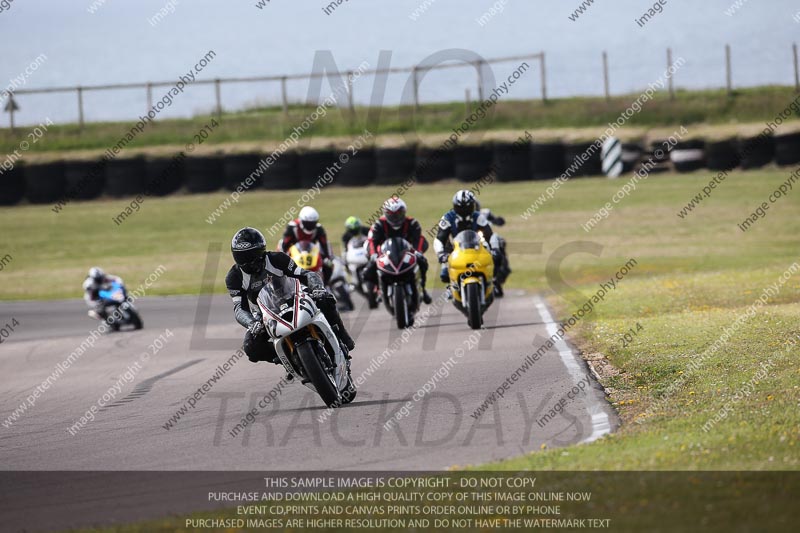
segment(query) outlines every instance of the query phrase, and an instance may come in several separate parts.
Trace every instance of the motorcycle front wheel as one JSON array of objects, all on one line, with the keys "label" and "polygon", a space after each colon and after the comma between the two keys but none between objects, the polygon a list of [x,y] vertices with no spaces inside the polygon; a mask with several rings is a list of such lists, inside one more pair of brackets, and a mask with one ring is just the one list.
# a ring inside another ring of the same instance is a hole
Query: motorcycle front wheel
[{"label": "motorcycle front wheel", "polygon": [[409,308],[405,292],[402,286],[396,286],[394,290],[394,310],[398,329],[404,329],[410,326],[410,317]]},{"label": "motorcycle front wheel", "polygon": [[311,381],[324,403],[329,407],[337,407],[343,403],[338,391],[332,379],[322,365],[322,359],[316,352],[321,349],[317,344],[306,342],[301,344],[297,345],[297,352],[307,378]]},{"label": "motorcycle front wheel", "polygon": [[479,283],[469,283],[464,289],[466,302],[464,302],[467,310],[468,325],[471,329],[476,330],[481,328],[482,324],[481,293],[480,295],[481,287]]}]

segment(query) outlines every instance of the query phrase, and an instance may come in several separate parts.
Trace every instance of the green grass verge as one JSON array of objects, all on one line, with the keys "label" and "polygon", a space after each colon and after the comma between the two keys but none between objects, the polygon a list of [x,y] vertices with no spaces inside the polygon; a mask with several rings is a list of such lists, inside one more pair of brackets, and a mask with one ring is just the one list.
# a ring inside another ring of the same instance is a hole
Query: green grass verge
[{"label": "green grass verge", "polygon": [[[699,124],[726,125],[770,121],[797,96],[792,87],[761,87],[737,90],[732,96],[722,90],[678,91],[675,100],[671,100],[664,94],[659,94],[628,121],[627,128],[671,127],[677,123],[687,126]],[[503,101],[496,106],[494,116],[479,121],[473,130],[513,130],[599,127],[616,120],[638,97],[639,93],[612,97],[609,101],[599,97],[577,97],[551,100],[545,103],[538,101]],[[368,108],[357,108],[353,118],[348,111],[330,111],[323,120],[317,120],[303,137],[304,142],[311,138],[350,138],[361,133],[367,124],[375,135],[400,134],[415,132],[421,135],[449,132],[463,121],[465,114],[464,103],[424,104],[416,114],[406,108],[388,107],[381,110],[379,124],[367,121]],[[209,147],[228,148],[234,143],[253,142],[253,149],[278,144],[313,111],[311,107],[292,106],[287,120],[279,106],[223,114],[221,128],[215,130],[206,143]],[[76,124],[51,126],[41,140],[32,145],[23,156],[27,158],[41,153],[55,155],[59,152],[90,149],[102,151],[116,144],[132,126],[133,122],[87,123],[82,132]],[[126,148],[126,152],[149,148],[158,151],[173,152],[189,142],[208,121],[207,116],[190,119],[160,121],[146,129]],[[25,140],[29,129],[22,127],[13,135],[9,129],[0,129],[0,150],[11,154]]]},{"label": "green grass verge", "polygon": [[[581,293],[551,297],[561,319],[570,316],[580,303],[631,257],[639,264],[572,334],[586,355],[610,366],[602,381],[625,422],[618,433],[590,445],[540,452],[485,467],[498,469],[798,469],[800,428],[800,372],[797,365],[798,347],[787,350],[787,340],[800,334],[800,275],[793,276],[755,317],[745,321],[699,370],[685,375],[689,364],[702,353],[798,258],[800,192],[794,191],[780,201],[746,234],[735,226],[789,176],[790,168],[733,174],[684,221],[676,213],[709,180],[709,174],[651,176],[588,235],[580,226],[623,185],[621,180],[587,179],[569,181],[545,207],[526,222],[519,216],[549,183],[494,184],[483,189],[482,201],[509,219],[501,233],[508,239],[514,271],[509,285],[538,292],[549,288],[544,272],[547,261],[560,246],[575,241],[594,241],[603,247],[600,257],[587,253],[568,254],[561,267],[565,279]],[[81,297],[80,284],[89,265],[99,264],[137,286],[161,263],[168,270],[147,294],[184,294],[197,293],[210,242],[226,245],[234,231],[245,224],[268,229],[298,200],[299,192],[249,192],[213,226],[205,219],[225,199],[226,193],[147,199],[139,212],[118,227],[110,220],[124,208],[126,201],[100,201],[69,205],[60,215],[45,206],[22,206],[0,210],[0,256],[12,256],[0,273],[1,299]],[[394,188],[390,187],[329,188],[315,202],[335,241],[347,214],[367,217]],[[405,195],[412,211],[428,229],[438,220],[458,183],[415,186]],[[701,427],[727,404],[732,413],[706,433]],[[619,337],[639,322],[644,329],[624,348]],[[223,254],[215,288],[223,292],[223,275],[231,260]],[[763,361],[772,364],[769,374],[753,383]],[[747,385],[752,393],[740,401],[734,396]],[[685,379],[685,384],[672,392],[667,392],[676,379]]]}]

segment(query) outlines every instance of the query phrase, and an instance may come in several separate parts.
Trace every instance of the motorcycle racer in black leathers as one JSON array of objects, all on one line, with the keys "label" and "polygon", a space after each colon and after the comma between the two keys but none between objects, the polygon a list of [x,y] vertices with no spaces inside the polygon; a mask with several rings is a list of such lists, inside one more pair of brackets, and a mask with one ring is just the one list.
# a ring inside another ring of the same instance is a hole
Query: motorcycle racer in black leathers
[{"label": "motorcycle racer in black leathers", "polygon": [[[453,196],[453,209],[445,213],[440,220],[436,239],[434,241],[434,249],[441,264],[440,277],[442,282],[449,284],[448,259],[452,249],[451,239],[455,238],[462,231],[469,230],[480,232],[489,246],[492,255],[496,274],[501,269],[502,259],[498,237],[493,232],[491,225],[484,215],[476,210],[476,199],[474,193],[468,190],[460,190]],[[495,286],[497,287],[497,276],[495,276]]]},{"label": "motorcycle racer in black leathers", "polygon": [[335,297],[326,291],[319,274],[301,269],[286,253],[267,251],[266,241],[262,233],[253,228],[247,227],[238,231],[234,236],[231,243],[231,250],[235,263],[226,276],[226,286],[233,301],[234,313],[237,322],[247,329],[243,343],[243,349],[251,362],[265,361],[280,364],[278,356],[262,321],[257,302],[258,293],[272,276],[287,276],[297,279],[311,290],[311,295],[340,341],[344,345],[346,357],[350,358],[348,351],[354,350],[355,344],[346,329],[337,310]]}]

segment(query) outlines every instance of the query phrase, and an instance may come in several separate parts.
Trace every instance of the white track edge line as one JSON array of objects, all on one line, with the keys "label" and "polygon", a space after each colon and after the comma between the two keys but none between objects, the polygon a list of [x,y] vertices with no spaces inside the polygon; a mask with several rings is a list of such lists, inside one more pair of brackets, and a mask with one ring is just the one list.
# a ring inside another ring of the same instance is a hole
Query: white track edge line
[{"label": "white track edge line", "polygon": [[[579,444],[592,442],[611,432],[611,422],[602,405],[598,404],[591,396],[587,395],[589,399],[588,411],[591,418],[592,432],[589,436],[579,442]],[[576,383],[581,381],[585,377],[582,372],[580,363],[582,360],[579,355],[572,350],[561,337],[556,340],[555,347],[565,366]],[[537,295],[534,300],[535,306],[545,325],[550,339],[557,334],[558,324],[554,320],[542,298]]]}]

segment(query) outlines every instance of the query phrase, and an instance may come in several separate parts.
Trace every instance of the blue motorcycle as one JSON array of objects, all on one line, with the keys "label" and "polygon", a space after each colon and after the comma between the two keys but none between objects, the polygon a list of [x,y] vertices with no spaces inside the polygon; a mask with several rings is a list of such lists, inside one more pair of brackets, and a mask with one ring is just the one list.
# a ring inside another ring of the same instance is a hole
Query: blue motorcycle
[{"label": "blue motorcycle", "polygon": [[138,330],[143,328],[143,323],[137,311],[133,305],[128,299],[127,291],[123,284],[116,282],[112,282],[111,284],[100,289],[99,296],[103,304],[108,323],[114,331],[119,331],[122,326],[132,325],[134,330]]}]

